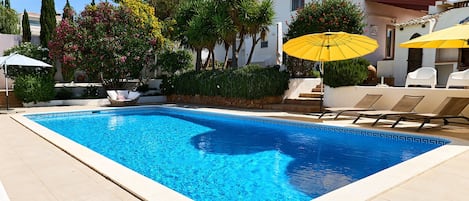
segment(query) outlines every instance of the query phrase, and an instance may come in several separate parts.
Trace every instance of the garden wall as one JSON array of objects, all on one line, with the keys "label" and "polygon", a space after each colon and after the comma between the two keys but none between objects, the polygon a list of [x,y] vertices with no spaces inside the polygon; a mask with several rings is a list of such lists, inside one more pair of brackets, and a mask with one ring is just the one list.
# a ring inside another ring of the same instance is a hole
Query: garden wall
[{"label": "garden wall", "polygon": [[167,97],[167,102],[172,103],[185,103],[189,104],[208,105],[227,107],[249,108],[256,109],[262,109],[263,105],[270,104],[274,104],[281,103],[283,99],[283,96],[271,97],[267,97],[260,99],[256,99],[252,100],[235,98],[229,98],[217,96],[214,97],[210,96],[203,96],[197,95],[193,96],[187,95],[171,95]]},{"label": "garden wall", "polygon": [[[9,91],[9,99],[8,97],[9,103],[9,107],[22,107],[22,102],[16,98],[14,91]],[[0,90],[0,107],[5,108],[6,108],[6,97],[5,90]]]}]

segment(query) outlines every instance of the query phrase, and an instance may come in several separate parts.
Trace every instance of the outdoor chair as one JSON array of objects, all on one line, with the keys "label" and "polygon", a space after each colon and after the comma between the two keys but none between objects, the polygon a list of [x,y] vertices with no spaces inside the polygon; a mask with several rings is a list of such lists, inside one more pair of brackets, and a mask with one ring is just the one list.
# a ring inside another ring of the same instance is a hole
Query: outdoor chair
[{"label": "outdoor chair", "polygon": [[389,110],[383,110],[367,111],[357,112],[358,114],[357,118],[353,121],[353,125],[354,124],[362,117],[377,117],[375,121],[372,125],[373,126],[377,124],[380,119],[385,119],[389,116],[398,115],[413,114],[416,112],[413,112],[414,108],[419,104],[424,97],[425,96],[417,96],[405,95]]},{"label": "outdoor chair", "polygon": [[126,90],[110,90],[106,91],[108,95],[108,99],[110,102],[111,103],[110,106],[120,106],[135,105],[137,102],[140,96],[140,93],[138,92]]},{"label": "outdoor chair", "polygon": [[461,115],[461,112],[466,108],[469,103],[469,97],[447,97],[436,109],[433,113],[422,114],[406,115],[400,116],[397,120],[392,126],[393,129],[400,121],[405,120],[423,120],[421,124],[416,131],[418,131],[425,125],[423,124],[429,123],[433,119],[443,119],[444,125],[451,123],[447,120],[457,118],[464,119],[469,121],[468,117]]},{"label": "outdoor chair", "polygon": [[317,118],[320,119],[327,113],[336,113],[336,116],[333,118],[336,119],[343,113],[348,112],[367,111],[370,110],[374,110],[372,107],[378,100],[382,95],[380,94],[366,94],[363,98],[352,107],[331,107],[325,108],[325,111]]},{"label": "outdoor chair", "polygon": [[447,81],[446,88],[448,88],[452,86],[462,86],[464,87],[469,86],[469,69],[466,70],[458,72],[454,72],[450,74]]},{"label": "outdoor chair", "polygon": [[431,67],[421,67],[412,72],[408,73],[406,80],[405,87],[407,87],[410,85],[420,85],[431,86],[429,87],[434,88],[437,83],[437,72],[435,68]]}]

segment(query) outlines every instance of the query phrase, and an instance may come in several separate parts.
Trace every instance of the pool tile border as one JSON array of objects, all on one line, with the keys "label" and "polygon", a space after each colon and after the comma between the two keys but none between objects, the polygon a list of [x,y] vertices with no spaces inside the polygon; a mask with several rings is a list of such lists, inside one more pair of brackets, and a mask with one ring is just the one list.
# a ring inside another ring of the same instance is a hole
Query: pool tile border
[{"label": "pool tile border", "polygon": [[250,121],[255,121],[264,123],[279,124],[292,126],[296,126],[306,128],[317,129],[323,131],[348,132],[346,134],[352,134],[372,137],[376,137],[385,138],[398,141],[404,141],[431,144],[444,145],[450,143],[450,141],[446,139],[435,137],[425,136],[421,136],[403,133],[384,131],[379,131],[361,128],[360,129],[348,127],[340,127],[328,125],[303,122],[299,121],[289,120],[274,119],[266,117],[259,117],[247,116],[228,114],[219,114],[211,112],[204,112],[216,116],[230,117],[243,120],[247,119]]}]

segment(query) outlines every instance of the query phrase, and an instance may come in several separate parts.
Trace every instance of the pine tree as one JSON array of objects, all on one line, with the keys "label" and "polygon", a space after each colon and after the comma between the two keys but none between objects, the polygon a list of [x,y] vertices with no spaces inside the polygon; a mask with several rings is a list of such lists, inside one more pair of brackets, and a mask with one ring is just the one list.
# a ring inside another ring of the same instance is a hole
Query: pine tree
[{"label": "pine tree", "polygon": [[25,42],[30,42],[31,40],[31,31],[30,26],[28,13],[27,13],[25,9],[24,12],[22,20],[22,32],[23,30],[22,41]]},{"label": "pine tree", "polygon": [[40,19],[41,28],[40,35],[40,41],[42,46],[44,47],[48,47],[48,43],[51,39],[56,26],[56,13],[55,9],[54,0],[42,0],[41,12]]}]

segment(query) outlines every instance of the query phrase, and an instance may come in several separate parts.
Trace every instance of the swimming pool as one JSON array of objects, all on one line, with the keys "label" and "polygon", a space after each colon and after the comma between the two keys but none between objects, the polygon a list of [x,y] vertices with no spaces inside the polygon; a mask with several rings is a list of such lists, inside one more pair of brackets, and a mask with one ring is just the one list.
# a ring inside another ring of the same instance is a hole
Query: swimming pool
[{"label": "swimming pool", "polygon": [[152,108],[74,112],[70,113],[58,113],[38,115],[28,115],[27,117],[97,152],[185,195],[196,200],[267,200],[308,200],[442,145],[449,141],[436,138],[427,138],[394,133],[334,127],[288,121],[283,121],[261,118],[233,116],[159,107]]}]

